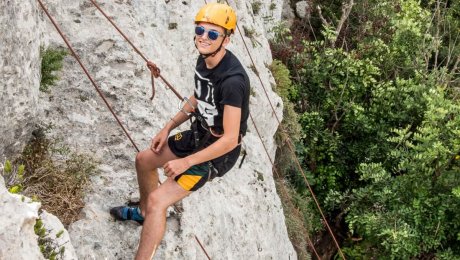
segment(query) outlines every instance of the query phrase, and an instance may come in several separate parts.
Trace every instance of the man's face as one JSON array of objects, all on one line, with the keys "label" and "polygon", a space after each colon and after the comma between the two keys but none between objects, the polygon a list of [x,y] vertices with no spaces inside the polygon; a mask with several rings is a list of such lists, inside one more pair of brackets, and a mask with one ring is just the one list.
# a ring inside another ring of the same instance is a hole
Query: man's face
[{"label": "man's face", "polygon": [[[224,30],[222,27],[209,23],[201,22],[196,25],[195,32],[196,37],[195,42],[199,52],[202,54],[206,54],[211,53],[217,50],[221,43],[224,39]],[[225,46],[226,44],[222,45]]]}]

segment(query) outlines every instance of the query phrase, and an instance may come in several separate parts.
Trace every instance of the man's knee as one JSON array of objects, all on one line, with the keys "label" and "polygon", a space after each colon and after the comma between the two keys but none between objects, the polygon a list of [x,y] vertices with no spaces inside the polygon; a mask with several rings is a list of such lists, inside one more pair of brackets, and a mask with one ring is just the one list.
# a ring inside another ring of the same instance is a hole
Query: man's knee
[{"label": "man's knee", "polygon": [[157,168],[158,167],[155,162],[155,157],[154,153],[150,150],[143,150],[136,155],[136,165],[146,167],[150,167],[153,169]]},{"label": "man's knee", "polygon": [[148,195],[147,204],[146,214],[150,214],[154,212],[158,212],[165,211],[168,206],[169,205],[164,205],[164,203],[161,198],[161,197],[158,192],[153,191]]}]

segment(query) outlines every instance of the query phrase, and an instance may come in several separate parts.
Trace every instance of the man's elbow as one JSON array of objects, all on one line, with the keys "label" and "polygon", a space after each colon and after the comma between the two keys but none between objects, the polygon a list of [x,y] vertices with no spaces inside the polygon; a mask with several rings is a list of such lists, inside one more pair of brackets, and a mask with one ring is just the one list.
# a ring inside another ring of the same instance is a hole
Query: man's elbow
[{"label": "man's elbow", "polygon": [[226,148],[227,148],[226,150],[230,151],[234,149],[239,143],[238,136],[224,136],[221,138],[224,138]]}]

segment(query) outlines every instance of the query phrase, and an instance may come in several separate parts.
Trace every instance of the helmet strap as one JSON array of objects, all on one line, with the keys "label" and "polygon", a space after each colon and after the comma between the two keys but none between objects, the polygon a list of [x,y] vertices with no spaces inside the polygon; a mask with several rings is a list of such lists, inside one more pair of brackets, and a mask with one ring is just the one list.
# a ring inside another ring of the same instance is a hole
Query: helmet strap
[{"label": "helmet strap", "polygon": [[[227,36],[227,35],[226,33],[220,45],[217,49],[217,50],[211,53],[205,54],[201,54],[200,52],[200,54],[203,59],[207,59],[209,57],[214,57],[222,48],[223,43],[225,40]],[[194,36],[194,39],[195,47],[198,49],[196,42],[196,36]]]}]

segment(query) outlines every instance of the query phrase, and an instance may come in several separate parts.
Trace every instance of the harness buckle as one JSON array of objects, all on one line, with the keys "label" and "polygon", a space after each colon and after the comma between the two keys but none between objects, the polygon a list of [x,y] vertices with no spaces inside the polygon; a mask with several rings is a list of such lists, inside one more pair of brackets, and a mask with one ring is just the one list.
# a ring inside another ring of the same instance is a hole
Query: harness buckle
[{"label": "harness buckle", "polygon": [[187,112],[184,108],[184,104],[187,103],[192,109],[192,111],[195,111],[195,107],[193,105],[190,101],[189,98],[185,97],[183,97],[183,99],[179,101],[178,108],[181,111],[188,116],[189,116],[193,113],[189,112]]}]

